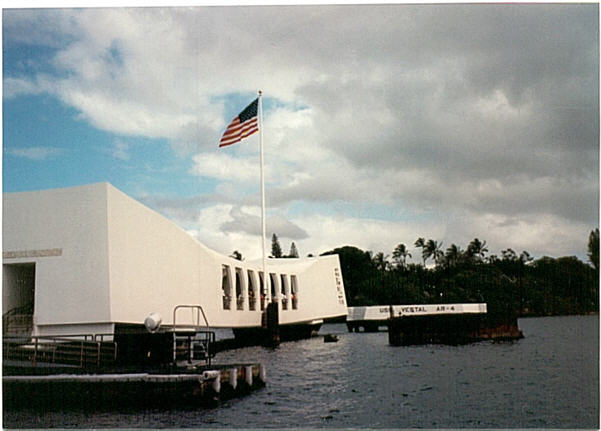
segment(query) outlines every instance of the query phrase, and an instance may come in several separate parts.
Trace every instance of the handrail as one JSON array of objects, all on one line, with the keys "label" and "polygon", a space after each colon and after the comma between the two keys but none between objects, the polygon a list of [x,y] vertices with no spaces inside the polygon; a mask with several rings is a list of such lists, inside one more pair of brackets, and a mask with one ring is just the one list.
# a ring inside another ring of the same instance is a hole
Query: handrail
[{"label": "handrail", "polygon": [[[206,349],[206,357],[207,365],[210,365],[212,355],[214,355],[210,344],[214,342],[214,332],[209,331],[209,323],[201,305],[194,305],[182,304],[175,307],[173,311],[173,364],[177,364],[178,352],[177,353],[178,337],[176,331],[178,327],[183,327],[185,328],[194,327],[194,337],[199,334],[202,334],[205,338],[199,343],[204,345]],[[182,309],[196,310],[196,315],[195,324],[191,325],[177,325],[177,312]],[[191,336],[189,333],[186,337],[187,359],[188,363],[192,363],[192,359],[194,355],[194,344]],[[199,331],[200,326],[200,317],[201,313],[207,329],[206,331]]]},{"label": "handrail", "polygon": [[108,335],[106,334],[81,334],[78,339],[68,338],[73,336],[54,337],[46,336],[38,336],[28,337],[25,343],[23,337],[13,336],[3,337],[4,360],[23,360],[31,362],[33,366],[37,366],[40,362],[49,363],[60,363],[68,365],[77,365],[81,367],[89,365],[99,366],[103,363],[116,361],[117,347],[116,342],[96,341],[90,341],[80,338],[85,335],[91,338],[95,338],[99,335]]},{"label": "handrail", "polygon": [[201,305],[178,305],[174,308],[173,315],[173,325],[174,329],[177,328],[176,319],[176,315],[178,310],[183,308],[194,309],[196,310],[196,325],[183,325],[186,327],[193,326],[200,327],[200,314],[201,312],[205,322],[205,324],[208,329],[209,324],[203,309]]}]

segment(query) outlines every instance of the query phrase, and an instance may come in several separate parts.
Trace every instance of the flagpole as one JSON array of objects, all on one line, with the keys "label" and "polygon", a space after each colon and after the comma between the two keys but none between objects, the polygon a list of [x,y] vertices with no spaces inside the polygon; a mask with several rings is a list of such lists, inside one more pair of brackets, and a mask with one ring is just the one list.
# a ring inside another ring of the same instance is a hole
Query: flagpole
[{"label": "flagpole", "polygon": [[265,298],[268,298],[268,275],[266,271],[266,233],[265,210],[265,197],[264,174],[264,162],[263,139],[263,128],[262,91],[258,90],[258,106],[259,128],[260,161],[261,200],[261,212],[262,234],[261,240],[262,246],[262,256],[263,278],[263,286],[265,293]]}]

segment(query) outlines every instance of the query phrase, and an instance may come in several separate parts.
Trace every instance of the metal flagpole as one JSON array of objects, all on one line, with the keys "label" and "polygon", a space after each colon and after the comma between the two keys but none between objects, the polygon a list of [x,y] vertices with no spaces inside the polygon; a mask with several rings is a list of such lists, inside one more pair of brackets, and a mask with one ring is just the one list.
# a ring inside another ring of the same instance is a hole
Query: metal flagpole
[{"label": "metal flagpole", "polygon": [[261,244],[262,242],[262,255],[263,277],[263,286],[265,293],[265,298],[267,298],[269,293],[268,286],[268,275],[266,271],[266,234],[265,211],[265,197],[264,174],[264,162],[263,139],[262,98],[262,91],[258,90],[258,106],[259,128],[260,159],[260,170],[261,192],[261,209],[262,231]]}]

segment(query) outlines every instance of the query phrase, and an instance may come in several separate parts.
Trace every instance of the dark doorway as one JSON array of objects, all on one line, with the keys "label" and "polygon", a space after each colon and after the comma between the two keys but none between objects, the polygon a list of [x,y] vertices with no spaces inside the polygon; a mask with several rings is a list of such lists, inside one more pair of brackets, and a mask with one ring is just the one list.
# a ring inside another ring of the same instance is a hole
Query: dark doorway
[{"label": "dark doorway", "polygon": [[35,292],[35,263],[20,263],[18,264],[3,264],[3,300],[2,304],[3,312],[3,335],[14,335],[30,334],[32,330]]}]

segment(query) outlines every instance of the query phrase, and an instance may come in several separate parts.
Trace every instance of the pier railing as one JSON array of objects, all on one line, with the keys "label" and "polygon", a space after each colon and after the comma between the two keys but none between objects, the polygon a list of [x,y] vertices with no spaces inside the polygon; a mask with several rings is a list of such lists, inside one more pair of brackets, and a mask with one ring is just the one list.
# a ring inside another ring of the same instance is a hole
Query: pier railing
[{"label": "pier railing", "polygon": [[73,365],[81,367],[98,367],[113,364],[117,356],[117,343],[104,340],[105,333],[98,335],[87,335],[66,337],[29,337],[7,336],[3,337],[3,359],[24,362],[29,362],[34,366],[43,366],[43,364],[54,364]]}]

